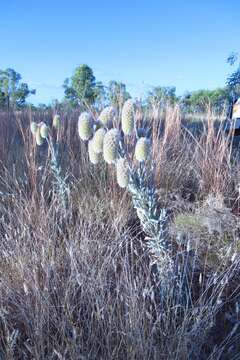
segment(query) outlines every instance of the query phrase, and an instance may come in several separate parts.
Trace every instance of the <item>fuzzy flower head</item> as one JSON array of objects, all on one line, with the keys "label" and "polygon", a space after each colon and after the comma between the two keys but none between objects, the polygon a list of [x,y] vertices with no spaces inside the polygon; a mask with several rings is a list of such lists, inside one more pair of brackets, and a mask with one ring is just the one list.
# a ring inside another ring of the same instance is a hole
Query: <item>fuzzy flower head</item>
[{"label": "fuzzy flower head", "polygon": [[44,123],[42,123],[40,127],[40,134],[43,139],[47,138],[48,136],[49,130],[48,126]]},{"label": "fuzzy flower head", "polygon": [[95,165],[98,164],[101,160],[101,155],[100,153],[96,153],[93,148],[93,140],[91,139],[88,143],[88,151],[90,162]]},{"label": "fuzzy flower head", "polygon": [[38,128],[35,135],[36,137],[36,142],[38,146],[41,146],[43,144],[44,140],[41,135],[40,131],[40,127],[38,127]]},{"label": "fuzzy flower head", "polygon": [[146,161],[149,155],[150,149],[150,145],[149,141],[146,137],[143,137],[139,138],[136,144],[135,149],[135,156],[138,161],[143,162],[141,161]]},{"label": "fuzzy flower head", "polygon": [[131,135],[134,129],[134,105],[132,99],[128,99],[124,104],[122,110],[122,129],[125,135]]},{"label": "fuzzy flower head", "polygon": [[60,119],[60,115],[56,114],[55,116],[54,114],[53,123],[52,124],[54,128],[59,129],[61,124]]},{"label": "fuzzy flower head", "polygon": [[113,106],[109,106],[105,108],[104,108],[100,114],[99,116],[99,120],[102,125],[108,127],[110,127],[111,124],[116,112],[115,108]]},{"label": "fuzzy flower head", "polygon": [[104,137],[103,146],[103,156],[105,161],[109,164],[114,163],[118,156],[119,142],[119,131],[116,129],[112,129],[108,131]]},{"label": "fuzzy flower head", "polygon": [[103,145],[104,137],[106,133],[106,130],[103,128],[99,128],[94,134],[92,141],[92,145],[93,149],[96,153],[102,153],[103,151]]},{"label": "fuzzy flower head", "polygon": [[116,167],[117,180],[118,184],[121,188],[125,188],[128,186],[129,180],[129,169],[128,164],[126,159],[121,158],[117,160]]},{"label": "fuzzy flower head", "polygon": [[86,112],[84,112],[79,116],[78,125],[78,130],[80,138],[85,141],[90,139],[92,137],[93,131],[93,122],[92,118],[90,114]]},{"label": "fuzzy flower head", "polygon": [[37,131],[38,127],[37,123],[35,122],[31,122],[30,129],[33,135],[35,135]]}]

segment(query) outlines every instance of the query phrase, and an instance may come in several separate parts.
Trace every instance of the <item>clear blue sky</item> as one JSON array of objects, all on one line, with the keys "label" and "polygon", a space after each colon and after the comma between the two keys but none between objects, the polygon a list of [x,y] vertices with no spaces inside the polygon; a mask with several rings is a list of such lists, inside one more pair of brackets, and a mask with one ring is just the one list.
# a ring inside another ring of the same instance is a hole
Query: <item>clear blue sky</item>
[{"label": "clear blue sky", "polygon": [[101,80],[105,83],[113,79],[124,82],[133,96],[142,96],[150,87],[158,85],[175,85],[179,95],[186,90],[194,90],[200,88],[212,88],[224,85],[226,77],[233,69],[225,61],[231,51],[240,51],[240,0],[174,0],[170,1],[160,0],[120,0],[93,0],[89,1],[75,0],[20,0],[1,0],[0,13],[1,40],[0,51],[0,69],[11,67],[20,72],[24,80],[37,90],[36,96],[30,98],[33,103],[43,102],[48,103],[55,98],[61,99],[63,95],[62,84],[65,78],[70,76],[77,65],[85,62],[92,67],[97,80]]}]

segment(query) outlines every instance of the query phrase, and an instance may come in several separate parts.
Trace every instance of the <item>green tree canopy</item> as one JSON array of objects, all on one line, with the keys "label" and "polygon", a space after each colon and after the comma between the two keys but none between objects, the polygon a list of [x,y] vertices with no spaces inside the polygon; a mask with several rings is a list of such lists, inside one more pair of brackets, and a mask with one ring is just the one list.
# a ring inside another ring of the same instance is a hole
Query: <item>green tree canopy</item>
[{"label": "green tree canopy", "polygon": [[89,105],[93,104],[97,96],[96,90],[96,86],[95,77],[91,68],[87,64],[82,64],[76,68],[71,79],[67,78],[64,82],[63,86],[65,90],[65,100],[68,100],[72,106],[81,105]]},{"label": "green tree canopy", "polygon": [[181,101],[182,104],[185,109],[190,112],[205,112],[209,108],[213,109],[217,112],[223,111],[224,107],[229,101],[229,92],[227,87],[222,88],[217,88],[213,90],[203,89],[195,91],[190,93],[186,93],[183,97]]},{"label": "green tree canopy", "polygon": [[150,105],[164,106],[168,103],[172,105],[177,102],[178,99],[176,95],[176,87],[172,86],[167,87],[161,86],[156,86],[158,87],[154,87],[149,93],[147,99],[147,103],[152,104]]},{"label": "green tree canopy", "polygon": [[107,98],[106,88],[101,81],[97,81],[95,85],[94,93],[95,97],[95,106],[100,110],[105,106]]},{"label": "green tree canopy", "polygon": [[112,81],[109,82],[108,89],[108,100],[111,105],[117,108],[122,106],[125,101],[131,97],[129,93],[128,93],[126,89],[126,85],[124,83],[112,80]]},{"label": "green tree canopy", "polygon": [[30,89],[26,83],[21,82],[21,75],[14,70],[10,68],[4,70],[0,70],[0,107],[21,107],[25,105],[26,99],[30,94],[35,94],[35,90]]},{"label": "green tree canopy", "polygon": [[238,63],[236,68],[234,72],[227,78],[227,82],[226,83],[230,93],[233,101],[238,97],[240,96],[240,57],[238,53],[233,53],[228,57],[227,61],[231,66],[236,65],[234,64]]}]

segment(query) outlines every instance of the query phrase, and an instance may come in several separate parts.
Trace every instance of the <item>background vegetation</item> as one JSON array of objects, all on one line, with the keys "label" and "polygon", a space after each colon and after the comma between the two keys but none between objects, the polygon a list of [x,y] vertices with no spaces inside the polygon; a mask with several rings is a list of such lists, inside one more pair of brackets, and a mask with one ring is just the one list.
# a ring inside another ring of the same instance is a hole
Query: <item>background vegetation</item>
[{"label": "background vegetation", "polygon": [[[210,109],[219,115],[231,106],[234,101],[240,96],[240,62],[238,65],[238,53],[233,53],[228,57],[227,62],[232,66],[236,66],[236,68],[226,81],[226,86],[221,88],[217,88],[213,90],[203,89],[186,93],[181,96],[176,96],[176,88],[173,86],[157,86],[149,91],[145,99],[141,99],[142,105],[146,107],[157,107],[166,108],[167,105],[171,105],[180,104],[182,112],[193,114],[206,112]],[[122,107],[123,103],[132,95],[127,91],[126,85],[118,81],[113,80],[106,86],[100,81],[96,81],[93,71],[88,65],[83,64],[75,68],[72,77],[65,79],[63,84],[64,92],[64,99],[61,101],[55,100],[51,105],[41,104],[34,106],[30,104],[33,109],[45,109],[57,106],[62,109],[83,109],[92,106],[97,110],[101,110],[105,105],[111,105],[117,108]],[[26,83],[21,82],[21,75],[11,68],[4,70],[0,70],[0,109],[10,108],[15,109],[23,108],[27,106],[27,98],[31,95],[35,94],[36,90],[30,89]]]}]

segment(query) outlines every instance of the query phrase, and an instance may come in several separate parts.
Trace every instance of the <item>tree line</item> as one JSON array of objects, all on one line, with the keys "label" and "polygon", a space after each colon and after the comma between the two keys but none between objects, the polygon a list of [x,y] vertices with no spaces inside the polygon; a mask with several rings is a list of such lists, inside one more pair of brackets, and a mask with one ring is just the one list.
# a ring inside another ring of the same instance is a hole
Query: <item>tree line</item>
[{"label": "tree line", "polygon": [[[181,96],[176,96],[176,88],[173,86],[158,86],[149,91],[146,97],[142,102],[144,106],[161,106],[163,109],[168,104],[173,105],[177,103],[181,106],[184,111],[189,113],[198,112],[203,112],[210,108],[215,110],[217,113],[221,113],[225,107],[234,102],[236,98],[240,96],[240,58],[238,53],[232,53],[228,58],[227,62],[232,66],[236,65],[236,68],[226,81],[226,86],[212,90],[202,89],[195,91],[187,92]],[[130,93],[126,90],[126,85],[121,82],[113,80],[106,86],[100,81],[96,81],[93,71],[88,65],[82,64],[75,69],[72,76],[66,79],[63,84],[64,92],[64,97],[62,101],[56,101],[50,106],[56,106],[64,108],[75,108],[79,107],[86,108],[93,106],[100,110],[106,105],[110,104],[116,107],[121,107],[126,100],[131,97]],[[36,93],[36,89],[30,89],[27,83],[23,82],[21,75],[11,68],[4,70],[0,70],[0,109],[19,109],[30,105],[26,102],[28,97]],[[47,108],[47,105],[41,104],[39,108]]]}]

